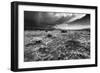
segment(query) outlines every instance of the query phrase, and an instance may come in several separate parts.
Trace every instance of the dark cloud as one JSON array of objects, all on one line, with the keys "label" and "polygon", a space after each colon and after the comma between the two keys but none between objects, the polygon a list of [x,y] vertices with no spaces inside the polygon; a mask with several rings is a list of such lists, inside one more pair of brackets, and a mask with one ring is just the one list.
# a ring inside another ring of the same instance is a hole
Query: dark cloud
[{"label": "dark cloud", "polygon": [[85,14],[71,13],[57,12],[44,12],[30,11],[24,11],[24,20],[25,30],[40,29],[51,29],[55,27],[56,25],[58,28],[59,24],[61,27],[66,25],[63,24],[72,25],[77,25],[75,24],[79,25],[83,25],[83,23],[86,23],[84,25],[89,25],[90,23],[89,24],[90,20],[90,15],[89,14]]}]

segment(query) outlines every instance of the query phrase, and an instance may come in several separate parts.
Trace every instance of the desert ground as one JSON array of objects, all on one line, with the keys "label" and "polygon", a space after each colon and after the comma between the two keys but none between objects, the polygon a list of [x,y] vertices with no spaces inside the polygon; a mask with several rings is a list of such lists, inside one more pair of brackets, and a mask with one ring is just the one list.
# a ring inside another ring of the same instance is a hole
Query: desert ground
[{"label": "desert ground", "polygon": [[83,59],[89,59],[90,57],[90,30],[30,30],[32,31],[25,30],[24,33],[24,62],[40,61],[49,61],[54,60],[52,61],[57,60],[68,60]]}]

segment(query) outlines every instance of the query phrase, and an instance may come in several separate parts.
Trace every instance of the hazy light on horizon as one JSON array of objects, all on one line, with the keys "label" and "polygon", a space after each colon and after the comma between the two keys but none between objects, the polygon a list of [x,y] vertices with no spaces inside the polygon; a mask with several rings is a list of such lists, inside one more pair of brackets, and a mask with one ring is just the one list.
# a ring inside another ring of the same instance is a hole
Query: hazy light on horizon
[{"label": "hazy light on horizon", "polygon": [[57,25],[52,28],[60,29],[69,30],[74,30],[85,29],[90,28],[90,25],[81,25],[77,24],[79,25],[75,25],[63,24],[59,24],[61,25]]}]

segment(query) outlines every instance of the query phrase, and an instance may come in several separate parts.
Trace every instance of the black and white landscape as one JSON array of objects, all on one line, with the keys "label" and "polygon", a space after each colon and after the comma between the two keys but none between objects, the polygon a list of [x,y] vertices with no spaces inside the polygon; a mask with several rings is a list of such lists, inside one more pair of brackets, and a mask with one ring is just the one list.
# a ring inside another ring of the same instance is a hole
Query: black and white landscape
[{"label": "black and white landscape", "polygon": [[28,11],[24,11],[24,62],[40,61],[61,60],[66,60],[83,59],[89,59],[90,57],[90,14],[80,13],[76,13],[58,12],[46,12]]}]

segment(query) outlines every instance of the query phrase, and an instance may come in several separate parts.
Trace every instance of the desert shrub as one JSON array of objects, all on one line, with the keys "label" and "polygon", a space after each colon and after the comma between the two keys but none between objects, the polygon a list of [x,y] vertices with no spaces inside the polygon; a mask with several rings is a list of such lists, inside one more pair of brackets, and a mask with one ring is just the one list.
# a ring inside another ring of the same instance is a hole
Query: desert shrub
[{"label": "desert shrub", "polygon": [[47,37],[52,37],[52,35],[50,34],[48,34]]},{"label": "desert shrub", "polygon": [[79,41],[71,40],[68,41],[64,43],[67,49],[73,50],[78,49],[79,46],[80,48],[80,44],[81,45]]}]

